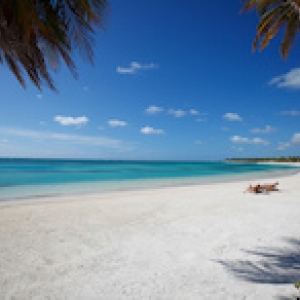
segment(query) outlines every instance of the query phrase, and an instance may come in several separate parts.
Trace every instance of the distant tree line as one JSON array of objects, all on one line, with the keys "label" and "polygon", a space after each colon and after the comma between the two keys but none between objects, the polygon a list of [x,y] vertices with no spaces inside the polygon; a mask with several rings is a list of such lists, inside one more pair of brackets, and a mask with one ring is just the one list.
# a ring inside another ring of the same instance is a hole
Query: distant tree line
[{"label": "distant tree line", "polygon": [[300,156],[290,156],[288,157],[278,157],[260,158],[234,158],[226,159],[226,161],[246,162],[300,162]]}]

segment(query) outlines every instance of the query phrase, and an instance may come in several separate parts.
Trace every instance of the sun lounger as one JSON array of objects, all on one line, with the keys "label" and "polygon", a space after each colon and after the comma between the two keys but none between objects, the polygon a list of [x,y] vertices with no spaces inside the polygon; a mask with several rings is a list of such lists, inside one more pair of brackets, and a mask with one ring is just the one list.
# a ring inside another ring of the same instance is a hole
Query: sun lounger
[{"label": "sun lounger", "polygon": [[251,185],[247,188],[245,192],[256,193],[267,193],[273,191],[278,191],[277,185],[280,183],[276,182],[273,184],[261,184],[263,185],[258,184],[253,186],[254,185]]}]

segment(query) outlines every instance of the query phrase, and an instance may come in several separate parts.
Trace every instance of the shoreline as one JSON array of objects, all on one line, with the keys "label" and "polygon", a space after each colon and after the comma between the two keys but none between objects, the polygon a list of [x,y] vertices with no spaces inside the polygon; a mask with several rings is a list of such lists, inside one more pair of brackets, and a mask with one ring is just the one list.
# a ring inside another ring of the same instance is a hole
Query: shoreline
[{"label": "shoreline", "polygon": [[[296,167],[295,169],[258,172],[250,172],[248,173],[201,177],[179,178],[149,179],[130,181],[120,181],[120,185],[116,188],[115,181],[111,187],[109,182],[107,182],[108,186],[101,190],[96,186],[101,183],[104,187],[106,182],[95,182],[79,184],[80,188],[76,191],[73,190],[77,188],[77,184],[64,184],[59,186],[60,188],[67,189],[62,192],[51,193],[47,192],[42,194],[13,196],[4,197],[0,198],[0,206],[15,205],[25,204],[63,201],[67,199],[77,200],[83,198],[87,198],[96,197],[119,193],[134,192],[153,190],[168,188],[174,188],[198,186],[213,185],[228,183],[243,182],[251,184],[253,181],[266,180],[273,180],[291,176],[300,173],[300,163],[278,163],[281,165]],[[55,184],[54,186],[46,186],[46,189],[55,188]],[[29,186],[25,188],[31,190],[33,187]],[[38,186],[35,188],[41,188],[43,191],[43,187]],[[277,164],[276,162],[271,164]],[[81,190],[85,188],[87,190]]]},{"label": "shoreline", "polygon": [[58,201],[49,201],[0,206],[0,272],[1,297],[19,299],[118,299],[122,300],[143,299],[245,299],[269,299],[288,298],[297,293],[293,285],[299,279],[299,245],[300,173],[279,178],[279,191],[266,194],[243,193],[251,181],[244,181],[119,192],[62,199]]}]

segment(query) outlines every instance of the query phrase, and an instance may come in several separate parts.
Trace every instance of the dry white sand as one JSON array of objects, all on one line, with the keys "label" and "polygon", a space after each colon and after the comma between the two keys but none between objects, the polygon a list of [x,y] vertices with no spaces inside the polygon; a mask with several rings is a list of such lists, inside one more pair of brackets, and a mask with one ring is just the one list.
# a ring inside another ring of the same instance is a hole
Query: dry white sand
[{"label": "dry white sand", "polygon": [[292,283],[300,279],[300,174],[287,177],[278,178],[280,191],[268,195],[243,193],[251,181],[183,187],[162,188],[153,190],[111,193],[69,201],[61,201],[0,206],[0,299],[122,299],[184,299],[291,299],[291,294],[298,294]]}]

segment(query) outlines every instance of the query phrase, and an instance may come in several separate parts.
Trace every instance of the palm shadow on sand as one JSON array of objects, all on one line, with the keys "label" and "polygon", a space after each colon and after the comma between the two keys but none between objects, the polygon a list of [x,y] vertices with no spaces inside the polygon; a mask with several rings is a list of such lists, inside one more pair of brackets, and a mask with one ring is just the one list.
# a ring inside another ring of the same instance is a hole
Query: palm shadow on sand
[{"label": "palm shadow on sand", "polygon": [[[261,248],[257,250],[244,250],[246,254],[252,256],[252,258],[248,260],[218,260],[217,262],[223,265],[227,271],[239,279],[250,282],[264,284],[290,284],[294,285],[295,282],[300,281],[300,240],[294,239],[286,239],[287,246],[279,248]],[[282,299],[292,299],[290,298],[279,298]]]}]

